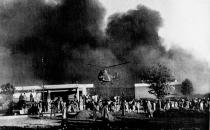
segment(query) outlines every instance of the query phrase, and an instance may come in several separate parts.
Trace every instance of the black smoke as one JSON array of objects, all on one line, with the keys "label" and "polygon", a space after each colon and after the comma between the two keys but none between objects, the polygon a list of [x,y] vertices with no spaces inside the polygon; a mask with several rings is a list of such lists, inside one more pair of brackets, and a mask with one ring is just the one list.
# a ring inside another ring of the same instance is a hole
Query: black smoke
[{"label": "black smoke", "polygon": [[184,50],[178,47],[174,46],[167,51],[163,44],[163,39],[158,34],[159,29],[162,25],[163,21],[159,13],[144,6],[140,5],[137,8],[124,13],[118,13],[113,15],[109,18],[109,22],[106,30],[107,36],[109,40],[109,47],[118,58],[119,60],[124,61],[131,61],[130,65],[128,68],[131,74],[133,82],[141,82],[141,76],[142,71],[148,66],[152,66],[156,64],[163,64],[167,66],[178,81],[181,82],[186,78],[188,78],[193,81],[194,86],[197,93],[201,93],[208,92],[210,83],[208,79],[210,79],[210,70],[207,63],[198,60]]},{"label": "black smoke", "polygon": [[110,45],[109,43],[111,49],[116,50],[114,49],[118,49],[120,51],[115,51],[115,54],[120,56],[119,57],[123,56],[123,54],[126,54],[133,50],[137,47],[142,46],[160,47],[160,38],[158,34],[158,30],[161,26],[162,24],[162,20],[160,16],[159,12],[149,9],[144,6],[138,6],[136,10],[131,10],[125,13],[120,13],[112,15],[109,19],[109,23],[106,30],[108,36],[111,42]]},{"label": "black smoke", "polygon": [[128,12],[124,13],[120,13],[112,15],[109,19],[109,23],[108,23],[106,31],[108,39],[109,39],[109,47],[118,58],[119,59],[123,61],[125,60],[127,61],[131,61],[130,65],[131,66],[127,68],[130,69],[131,73],[132,73],[134,82],[140,82],[137,80],[142,80],[138,76],[138,75],[141,71],[145,67],[151,64],[155,64],[161,56],[166,54],[165,48],[161,45],[161,39],[158,34],[158,30],[162,25],[162,19],[159,13],[159,12],[150,9],[144,6],[140,5],[134,10],[129,10]]},{"label": "black smoke", "polygon": [[[141,81],[140,73],[146,66],[161,63],[166,65],[171,69],[178,80],[181,81],[185,78],[189,78],[197,85],[203,85],[207,86],[210,84],[208,80],[209,76],[209,70],[203,62],[200,62],[179,48],[173,48],[167,51],[162,44],[163,39],[158,34],[159,28],[163,25],[163,20],[158,12],[141,5],[136,8],[124,13],[113,14],[110,18],[105,33],[101,28],[103,21],[105,10],[98,1],[94,0],[37,0],[33,1],[29,0],[4,0],[0,2],[0,58],[1,76],[2,74],[1,83],[10,82],[16,85],[31,85],[38,84],[43,81],[47,84],[76,83],[74,82],[85,83],[96,83],[97,86],[106,86],[108,91],[109,87],[133,87],[133,83]],[[106,66],[121,63],[129,60],[130,64],[125,65],[110,69],[109,70],[112,74],[117,73],[121,77],[110,84],[102,85],[97,82],[97,74],[101,68],[90,66],[87,64],[95,64],[101,66]]]},{"label": "black smoke", "polygon": [[[32,78],[44,80],[48,83],[60,83],[82,81],[88,81],[93,74],[88,70],[84,63],[88,64],[89,60],[91,60],[94,51],[98,48],[103,47],[102,32],[100,28],[104,14],[104,10],[100,4],[96,1],[90,0],[64,0],[57,4],[53,4],[52,2],[41,0],[32,1],[28,0],[18,0],[16,1],[12,1],[5,4],[1,4],[1,27],[3,31],[1,35],[2,47],[9,49],[11,60],[20,60],[20,62],[12,73],[19,73],[13,78],[19,77],[20,71],[31,72],[24,68],[30,68],[34,74]],[[27,67],[22,67],[22,71],[19,66],[29,66]],[[12,59],[18,55],[19,58]],[[28,65],[24,63],[28,61]],[[22,82],[25,78],[21,78]]]}]

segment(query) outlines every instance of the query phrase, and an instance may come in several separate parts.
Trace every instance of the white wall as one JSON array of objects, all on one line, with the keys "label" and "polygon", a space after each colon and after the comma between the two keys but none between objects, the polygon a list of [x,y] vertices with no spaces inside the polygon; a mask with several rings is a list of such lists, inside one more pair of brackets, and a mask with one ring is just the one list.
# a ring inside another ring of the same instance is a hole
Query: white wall
[{"label": "white wall", "polygon": [[151,94],[147,91],[149,91],[148,85],[143,86],[145,85],[143,85],[139,86],[135,85],[135,99],[144,98],[157,98],[152,94]]}]

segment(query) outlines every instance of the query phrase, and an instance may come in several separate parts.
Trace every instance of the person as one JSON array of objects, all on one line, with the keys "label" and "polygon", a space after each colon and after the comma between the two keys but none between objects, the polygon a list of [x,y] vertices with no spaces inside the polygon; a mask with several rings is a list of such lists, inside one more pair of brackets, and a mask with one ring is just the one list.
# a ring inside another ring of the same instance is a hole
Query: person
[{"label": "person", "polygon": [[57,97],[54,97],[54,98],[51,103],[51,110],[50,117],[52,117],[52,113],[53,114],[55,118],[57,110]]},{"label": "person", "polygon": [[51,102],[52,102],[50,98],[48,98],[47,101],[47,109],[48,111],[46,112],[50,112],[51,108]]},{"label": "person", "polygon": [[83,110],[86,110],[86,107],[87,99],[85,95],[82,96],[83,106]]},{"label": "person", "polygon": [[110,111],[113,112],[115,111],[115,105],[113,100],[110,105]]},{"label": "person", "polygon": [[200,111],[203,111],[204,109],[204,105],[202,100],[201,99],[199,104],[200,108]]},{"label": "person", "polygon": [[102,113],[101,112],[102,118],[104,121],[108,121],[109,117],[108,112],[108,104],[107,100],[104,100],[102,104],[103,104]]},{"label": "person", "polygon": [[126,115],[125,114],[125,100],[124,93],[122,93],[121,100],[121,104],[122,112],[122,116]]},{"label": "person", "polygon": [[48,102],[46,100],[42,102],[43,104],[43,112],[47,112],[48,110]]},{"label": "person", "polygon": [[137,107],[137,113],[141,112],[140,111],[140,102],[138,100],[136,105]]},{"label": "person", "polygon": [[66,102],[63,102],[62,106],[63,104],[62,109],[62,115],[63,119],[66,119],[67,118],[66,113],[67,115],[67,111]]},{"label": "person", "polygon": [[186,100],[186,101],[185,105],[186,103],[185,108],[188,110],[190,108],[190,104],[189,100]]},{"label": "person", "polygon": [[133,101],[129,101],[129,111],[130,113],[133,109]]},{"label": "person", "polygon": [[170,102],[168,100],[165,105],[165,110],[169,110],[170,108]]},{"label": "person", "polygon": [[77,102],[77,97],[75,93],[74,98],[74,102]]},{"label": "person", "polygon": [[84,104],[82,96],[78,97],[80,98],[79,103],[79,110],[83,110],[84,109],[83,105],[84,106],[83,102]]},{"label": "person", "polygon": [[30,102],[34,102],[34,98],[32,93],[30,93]]},{"label": "person", "polygon": [[208,100],[206,99],[204,99],[204,109],[207,113],[208,111]]},{"label": "person", "polygon": [[152,108],[151,102],[149,101],[147,101],[147,113],[149,118],[153,117]]},{"label": "person", "polygon": [[174,103],[174,109],[178,109],[178,102],[176,100]]},{"label": "person", "polygon": [[154,100],[152,104],[153,108],[153,111],[156,111],[156,102]]},{"label": "person", "polygon": [[42,109],[42,102],[41,100],[38,104],[38,113],[40,117],[43,116]]},{"label": "person", "polygon": [[161,100],[158,99],[156,105],[156,109],[157,111],[161,111],[162,107],[161,109]]},{"label": "person", "polygon": [[145,114],[147,111],[147,103],[145,98],[143,101],[143,107]]},{"label": "person", "polygon": [[170,101],[170,108],[172,108],[172,110],[175,106],[175,102],[174,101]]},{"label": "person", "polygon": [[27,97],[25,93],[24,92],[23,99],[25,102],[27,99]]},{"label": "person", "polygon": [[95,121],[97,118],[97,112],[96,114],[97,110],[97,103],[93,101],[92,100],[93,108],[93,120]]},{"label": "person", "polygon": [[207,107],[208,105],[207,110],[209,113],[210,111],[210,98],[208,98],[207,103]]},{"label": "person", "polygon": [[127,101],[125,99],[125,108],[126,112],[129,112],[129,105]]},{"label": "person", "polygon": [[195,102],[195,110],[199,110],[200,106],[199,101],[200,103],[200,99],[197,99],[196,97]]},{"label": "person", "polygon": [[59,96],[58,99],[58,112],[61,112],[62,108],[61,103],[62,105],[62,97]]},{"label": "person", "polygon": [[74,112],[77,112],[79,110],[78,107],[79,109],[78,104],[78,100],[74,101],[73,102],[73,106]]},{"label": "person", "polygon": [[24,98],[22,94],[22,92],[19,97],[19,101],[22,101]]},{"label": "person", "polygon": [[132,111],[135,112],[136,108],[136,102],[133,98],[132,105]]},{"label": "person", "polygon": [[24,105],[25,104],[23,94],[22,96],[22,92],[19,97],[19,99],[18,106],[21,110]]}]

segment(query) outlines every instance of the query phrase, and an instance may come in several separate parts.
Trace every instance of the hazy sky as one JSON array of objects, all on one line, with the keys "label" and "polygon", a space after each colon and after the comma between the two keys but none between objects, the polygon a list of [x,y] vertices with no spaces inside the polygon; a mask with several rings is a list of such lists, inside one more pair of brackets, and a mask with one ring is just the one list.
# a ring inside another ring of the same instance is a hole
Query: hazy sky
[{"label": "hazy sky", "polygon": [[106,9],[105,24],[107,23],[107,18],[112,14],[118,12],[124,12],[130,9],[135,9],[138,4],[142,4],[154,10],[159,11],[163,20],[163,27],[159,30],[159,35],[164,38],[164,43],[168,48],[172,45],[177,45],[181,47],[186,49],[187,51],[191,53],[197,58],[201,60],[209,61],[209,68],[210,66],[210,0],[99,0]]}]

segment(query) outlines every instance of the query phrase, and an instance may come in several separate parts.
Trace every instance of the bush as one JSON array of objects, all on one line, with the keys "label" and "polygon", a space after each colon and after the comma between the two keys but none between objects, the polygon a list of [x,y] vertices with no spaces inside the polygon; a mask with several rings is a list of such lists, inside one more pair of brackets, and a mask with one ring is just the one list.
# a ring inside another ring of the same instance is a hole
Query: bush
[{"label": "bush", "polygon": [[13,115],[13,110],[15,109],[16,103],[12,102],[9,102],[8,104],[8,108],[6,112],[7,115]]}]

